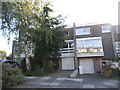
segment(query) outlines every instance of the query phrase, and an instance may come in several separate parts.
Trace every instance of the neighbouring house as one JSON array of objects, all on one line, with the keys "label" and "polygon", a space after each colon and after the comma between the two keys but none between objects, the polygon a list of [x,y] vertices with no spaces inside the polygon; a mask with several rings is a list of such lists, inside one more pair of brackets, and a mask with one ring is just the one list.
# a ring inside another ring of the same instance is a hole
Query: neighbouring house
[{"label": "neighbouring house", "polygon": [[[59,65],[61,70],[73,70],[78,69],[79,71],[79,66],[82,66],[83,72],[85,74],[90,74],[98,72],[101,70],[101,61],[104,60],[115,60],[116,54],[116,48],[115,46],[116,40],[114,36],[115,36],[113,30],[114,29],[112,25],[110,24],[95,24],[91,25],[85,25],[69,28],[67,28],[67,36],[66,34],[67,40],[64,41],[68,44],[61,50],[61,60]],[[77,58],[76,62],[75,60],[75,55]]]},{"label": "neighbouring house", "polygon": [[120,58],[120,25],[116,25],[114,26],[113,27],[113,32],[115,43],[116,56]]},{"label": "neighbouring house", "polygon": [[[21,59],[25,58],[25,43],[23,42],[19,42],[15,40],[13,41],[12,50],[12,59],[15,60],[23,60]],[[34,48],[34,45],[28,41],[27,44],[28,48],[28,52],[29,56],[34,56],[33,52]]]}]

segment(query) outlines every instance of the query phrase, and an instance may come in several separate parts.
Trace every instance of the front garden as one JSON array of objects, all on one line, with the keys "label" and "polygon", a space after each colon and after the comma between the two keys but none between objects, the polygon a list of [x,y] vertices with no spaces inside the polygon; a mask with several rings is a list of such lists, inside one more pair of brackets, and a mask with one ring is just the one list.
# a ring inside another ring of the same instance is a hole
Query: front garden
[{"label": "front garden", "polygon": [[[114,64],[114,62],[111,64],[112,63],[104,65],[102,67],[102,75],[105,75],[103,76],[108,77],[112,79],[119,80],[120,80],[120,75],[119,77],[120,73],[120,61],[117,62],[119,63],[115,62]],[[115,64],[116,63],[118,64]]]},{"label": "front garden", "polygon": [[3,63],[2,66],[2,88],[6,88],[16,85],[20,84],[24,82],[24,77],[20,68],[16,67],[12,67],[14,66],[8,63]]}]

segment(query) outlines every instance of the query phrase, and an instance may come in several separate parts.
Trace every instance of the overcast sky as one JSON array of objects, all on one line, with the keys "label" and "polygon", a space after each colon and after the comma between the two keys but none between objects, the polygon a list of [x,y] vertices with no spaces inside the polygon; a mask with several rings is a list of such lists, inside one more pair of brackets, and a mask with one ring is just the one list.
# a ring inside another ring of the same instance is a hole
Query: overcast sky
[{"label": "overcast sky", "polygon": [[[51,1],[53,5],[53,9],[54,11],[53,16],[55,16],[61,14],[62,14],[64,18],[65,17],[67,16],[66,20],[65,18],[65,22],[68,26],[72,26],[73,22],[75,22],[76,26],[78,26],[82,24],[97,23],[110,23],[114,25],[117,25],[118,23],[118,3],[120,0],[49,0]],[[0,50],[3,50],[7,52],[7,56],[8,55],[12,52],[12,40],[10,44],[11,45],[7,45],[7,40],[2,36],[1,35],[1,31],[0,34]]]},{"label": "overcast sky", "polygon": [[54,12],[55,16],[57,12],[57,14],[62,14],[63,16],[67,16],[66,21],[66,22],[68,25],[72,25],[74,21],[76,24],[77,25],[91,23],[104,23],[109,22],[107,23],[117,24],[118,22],[118,3],[120,0],[49,0],[53,2],[53,7],[54,9],[56,13],[55,14]]}]

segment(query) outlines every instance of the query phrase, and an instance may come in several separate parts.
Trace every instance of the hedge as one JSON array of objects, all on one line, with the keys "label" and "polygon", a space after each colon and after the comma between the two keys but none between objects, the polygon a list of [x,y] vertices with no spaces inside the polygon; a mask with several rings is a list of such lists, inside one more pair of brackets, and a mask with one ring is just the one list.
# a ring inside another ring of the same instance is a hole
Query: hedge
[{"label": "hedge", "polygon": [[24,82],[24,77],[20,68],[16,67],[13,67],[11,64],[7,63],[8,64],[4,63],[2,65],[2,87],[4,88],[13,86],[21,83]]}]

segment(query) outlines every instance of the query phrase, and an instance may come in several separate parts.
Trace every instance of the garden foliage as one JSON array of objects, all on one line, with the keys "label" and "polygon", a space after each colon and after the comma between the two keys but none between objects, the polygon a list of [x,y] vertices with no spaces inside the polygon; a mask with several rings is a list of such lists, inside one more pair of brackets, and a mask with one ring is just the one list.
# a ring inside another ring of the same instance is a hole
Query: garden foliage
[{"label": "garden foliage", "polygon": [[17,67],[13,67],[11,64],[7,63],[9,64],[3,63],[2,66],[2,87],[4,88],[16,85],[21,83],[24,82],[24,77],[20,68]]}]

